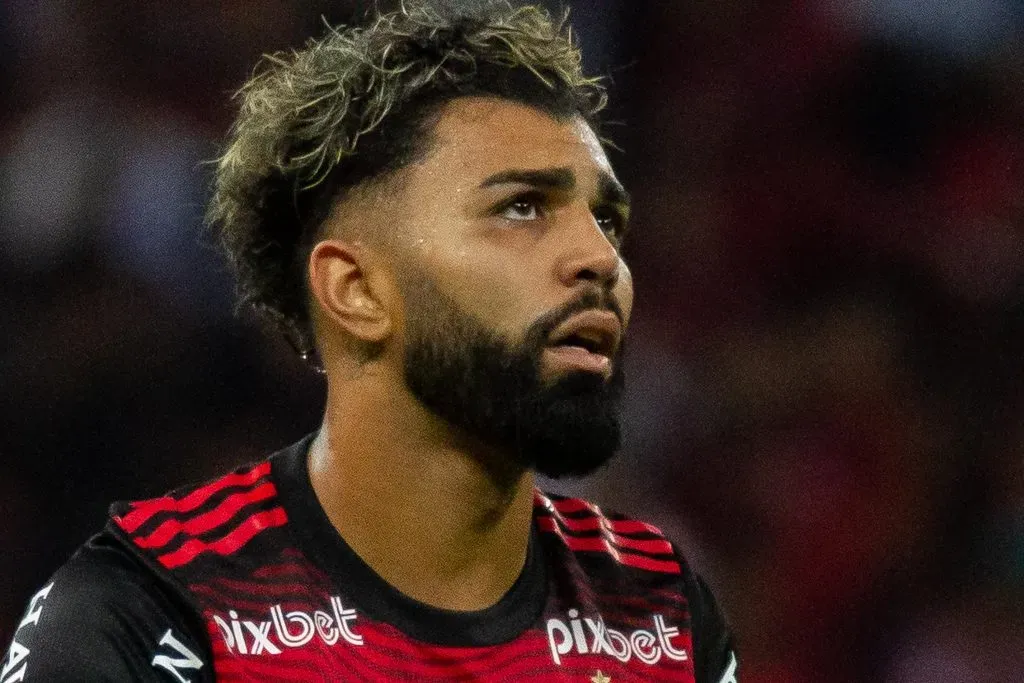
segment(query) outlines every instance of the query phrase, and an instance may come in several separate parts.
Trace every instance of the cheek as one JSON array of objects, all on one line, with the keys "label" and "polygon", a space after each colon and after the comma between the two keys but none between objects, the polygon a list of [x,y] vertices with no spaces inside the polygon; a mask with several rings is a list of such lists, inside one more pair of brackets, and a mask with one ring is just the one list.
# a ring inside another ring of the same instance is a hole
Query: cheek
[{"label": "cheek", "polygon": [[624,318],[624,322],[628,323],[632,312],[634,293],[632,275],[628,267],[625,263],[620,261],[619,272],[619,276],[613,292],[621,308]]},{"label": "cheek", "polygon": [[519,319],[524,313],[524,306],[537,295],[527,289],[530,280],[507,254],[495,255],[467,250],[445,253],[444,258],[434,260],[435,272],[444,291],[462,310],[493,326],[495,330],[506,334],[515,331],[507,328],[512,324],[507,321]]}]

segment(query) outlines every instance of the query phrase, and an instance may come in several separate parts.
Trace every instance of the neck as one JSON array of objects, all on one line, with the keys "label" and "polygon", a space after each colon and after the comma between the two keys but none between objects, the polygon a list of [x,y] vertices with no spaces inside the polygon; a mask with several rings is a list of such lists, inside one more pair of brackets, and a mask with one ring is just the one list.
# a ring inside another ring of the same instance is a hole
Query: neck
[{"label": "neck", "polygon": [[377,375],[361,375],[329,388],[324,423],[310,451],[309,469],[312,486],[328,517],[348,545],[387,582],[406,595],[432,606],[457,611],[479,610],[495,604],[511,588],[525,564],[533,507],[533,473],[511,464],[511,459],[456,431],[428,411],[404,391],[389,391]]}]

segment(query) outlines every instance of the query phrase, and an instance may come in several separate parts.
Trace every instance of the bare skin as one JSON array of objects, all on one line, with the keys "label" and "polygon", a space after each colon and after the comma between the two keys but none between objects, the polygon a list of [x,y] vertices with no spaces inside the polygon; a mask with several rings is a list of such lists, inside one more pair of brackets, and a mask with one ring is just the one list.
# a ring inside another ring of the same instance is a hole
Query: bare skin
[{"label": "bare skin", "polygon": [[[407,389],[403,377],[405,326],[402,270],[411,265],[421,269],[458,305],[513,341],[520,341],[532,322],[598,284],[611,290],[628,322],[633,296],[631,277],[609,232],[609,213],[628,213],[624,198],[608,188],[618,184],[594,132],[580,119],[559,121],[532,108],[491,98],[462,98],[446,105],[436,126],[434,147],[424,160],[403,170],[379,192],[358,193],[338,206],[308,262],[314,321],[329,388],[322,430],[310,451],[310,474],[314,490],[330,521],[353,550],[388,583],[407,595],[431,606],[460,611],[480,610],[498,602],[520,575],[526,558],[533,504],[534,473],[515,466],[507,455],[458,430],[423,407]],[[545,351],[540,367],[546,380],[566,371],[564,359]],[[378,344],[384,351],[372,361],[360,361],[352,352],[352,340]],[[519,171],[543,171],[539,178],[525,180]]]}]

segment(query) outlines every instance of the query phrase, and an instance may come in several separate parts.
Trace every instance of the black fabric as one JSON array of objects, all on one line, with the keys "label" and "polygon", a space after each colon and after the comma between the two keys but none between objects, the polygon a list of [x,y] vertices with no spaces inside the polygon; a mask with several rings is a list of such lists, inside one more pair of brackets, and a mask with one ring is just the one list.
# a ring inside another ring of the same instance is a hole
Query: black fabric
[{"label": "black fabric", "polygon": [[[51,578],[31,602],[0,666],[1,681],[50,682],[144,681],[163,682],[184,680],[171,672],[173,668],[192,683],[214,680],[205,630],[195,611],[172,589],[145,567],[108,531],[94,537]],[[185,653],[165,638],[169,631],[176,644],[187,649]],[[200,663],[197,669],[188,652]]]},{"label": "black fabric", "polygon": [[728,683],[739,678],[730,678],[727,674],[729,668],[735,661],[735,644],[725,616],[704,580],[684,564],[685,590],[690,608],[694,656],[694,670],[697,683]]},{"label": "black fabric", "polygon": [[391,624],[410,637],[427,643],[457,646],[488,646],[509,642],[533,625],[542,613],[547,597],[546,565],[541,544],[534,529],[530,539],[525,566],[518,579],[502,599],[490,608],[474,612],[455,612],[428,606],[403,594],[385,581],[348,546],[330,522],[316,498],[308,474],[307,454],[313,434],[295,445],[271,457],[274,478],[283,504],[290,520],[289,528],[298,547],[315,562],[339,585],[345,585],[358,597],[360,609],[372,618]]}]

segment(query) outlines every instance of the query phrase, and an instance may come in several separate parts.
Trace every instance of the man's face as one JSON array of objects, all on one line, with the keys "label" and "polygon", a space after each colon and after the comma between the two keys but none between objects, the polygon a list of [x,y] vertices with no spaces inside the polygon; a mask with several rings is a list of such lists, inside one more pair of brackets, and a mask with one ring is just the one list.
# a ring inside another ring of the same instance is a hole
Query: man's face
[{"label": "man's face", "polygon": [[622,334],[629,319],[633,297],[631,277],[618,252],[617,241],[628,215],[626,198],[594,133],[580,118],[562,122],[531,108],[498,99],[459,99],[445,106],[434,131],[434,145],[427,158],[409,169],[398,195],[401,228],[396,246],[403,297],[404,378],[411,392],[427,407],[456,426],[517,458],[520,463],[549,476],[588,473],[607,461],[619,446],[618,406],[623,384],[620,356]]}]

